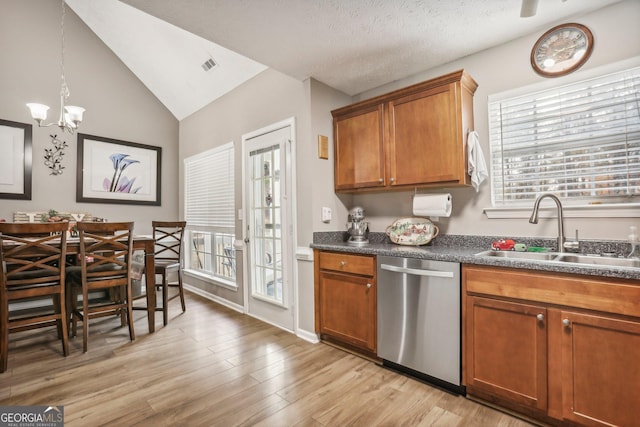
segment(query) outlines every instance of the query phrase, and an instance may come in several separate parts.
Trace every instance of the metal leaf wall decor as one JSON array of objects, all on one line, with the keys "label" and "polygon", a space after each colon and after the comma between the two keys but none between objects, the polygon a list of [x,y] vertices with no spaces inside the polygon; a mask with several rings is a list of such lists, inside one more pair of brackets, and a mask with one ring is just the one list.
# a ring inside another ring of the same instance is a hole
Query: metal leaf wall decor
[{"label": "metal leaf wall decor", "polygon": [[51,170],[50,175],[61,175],[65,168],[62,164],[64,154],[64,150],[68,147],[67,143],[57,138],[57,135],[50,135],[53,148],[45,148],[44,163]]}]

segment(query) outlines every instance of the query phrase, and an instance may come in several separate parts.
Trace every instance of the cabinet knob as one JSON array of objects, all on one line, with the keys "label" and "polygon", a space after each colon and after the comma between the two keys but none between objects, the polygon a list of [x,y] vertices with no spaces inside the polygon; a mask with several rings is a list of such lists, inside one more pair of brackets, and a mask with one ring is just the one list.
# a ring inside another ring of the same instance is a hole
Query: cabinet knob
[{"label": "cabinet knob", "polygon": [[566,318],[562,320],[562,322],[565,327],[569,327],[571,325],[571,321],[568,319]]},{"label": "cabinet knob", "polygon": [[390,182],[392,183],[395,182],[395,178],[391,177],[393,178],[390,178]]},{"label": "cabinet knob", "polygon": [[538,315],[536,316],[537,320],[541,322],[544,321],[544,316],[541,312],[540,314],[536,314]]},{"label": "cabinet knob", "polygon": [[379,178],[378,181],[379,183],[383,183],[384,179],[383,181],[383,178]]},{"label": "cabinet knob", "polygon": [[371,283],[367,283],[366,287],[369,288],[373,287],[372,286],[372,284]]},{"label": "cabinet knob", "polygon": [[345,261],[340,261],[340,266],[343,267],[347,264],[346,263]]}]

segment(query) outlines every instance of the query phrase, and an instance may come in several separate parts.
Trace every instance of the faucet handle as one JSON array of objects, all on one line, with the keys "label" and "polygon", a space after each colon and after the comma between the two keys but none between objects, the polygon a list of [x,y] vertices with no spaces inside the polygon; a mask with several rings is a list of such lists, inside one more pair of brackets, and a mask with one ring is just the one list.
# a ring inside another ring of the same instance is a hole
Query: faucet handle
[{"label": "faucet handle", "polygon": [[580,243],[578,233],[578,229],[576,229],[576,233],[575,240],[573,241],[565,241],[563,245],[564,248],[567,249],[577,251],[581,250],[580,249]]}]

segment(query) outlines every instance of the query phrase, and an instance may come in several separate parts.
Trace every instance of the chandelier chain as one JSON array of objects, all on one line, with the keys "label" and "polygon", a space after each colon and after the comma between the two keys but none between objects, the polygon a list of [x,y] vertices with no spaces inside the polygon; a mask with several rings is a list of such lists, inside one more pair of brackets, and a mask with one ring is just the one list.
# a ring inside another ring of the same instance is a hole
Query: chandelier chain
[{"label": "chandelier chain", "polygon": [[65,42],[64,25],[65,17],[66,13],[65,0],[61,0],[62,8],[62,14],[60,32],[61,30],[61,91],[60,96],[64,97],[65,101],[70,97],[70,92],[67,85],[65,76],[64,53],[64,40]]}]

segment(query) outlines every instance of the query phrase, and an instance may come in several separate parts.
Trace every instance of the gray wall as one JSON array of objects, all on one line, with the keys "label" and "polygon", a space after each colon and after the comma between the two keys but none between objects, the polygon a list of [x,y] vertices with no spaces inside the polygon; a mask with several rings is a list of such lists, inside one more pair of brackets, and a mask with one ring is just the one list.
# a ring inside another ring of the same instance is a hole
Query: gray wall
[{"label": "gray wall", "polygon": [[[548,28],[544,28],[536,33],[448,64],[361,94],[353,99],[362,100],[460,69],[466,69],[479,84],[474,99],[474,112],[475,124],[485,156],[489,160],[487,99],[489,95],[549,80],[538,76],[531,67],[529,57],[531,49],[537,39]],[[591,29],[595,40],[595,48],[591,57],[581,69],[565,78],[552,79],[561,85],[577,73],[640,55],[640,2],[636,0],[627,0],[585,15],[573,17],[562,22],[580,22]],[[491,206],[490,184],[487,179],[482,185],[478,194],[472,188],[446,189],[453,194],[453,211],[451,217],[438,223],[443,233],[454,234],[555,237],[557,233],[556,219],[540,220],[540,224],[529,224],[527,218],[505,219],[488,219],[482,210]],[[412,191],[379,195],[358,195],[352,202],[364,206],[373,231],[383,231],[398,216],[411,216]],[[626,239],[630,224],[640,225],[639,218],[565,218],[565,229],[568,237],[573,237],[576,228],[580,231],[580,239]]]},{"label": "gray wall", "polygon": [[[297,247],[308,247],[314,231],[344,230],[348,210],[356,203],[364,206],[373,231],[383,231],[395,218],[411,215],[411,192],[357,195],[335,195],[333,188],[333,136],[330,110],[462,68],[469,71],[479,84],[474,103],[475,124],[485,153],[488,157],[487,96],[544,80],[533,72],[529,64],[530,48],[547,27],[537,33],[353,97],[348,96],[311,79],[301,83],[272,70],[267,70],[244,85],[181,122],[180,129],[180,159],[233,140],[237,143],[237,168],[240,168],[240,135],[292,116],[296,116],[297,136]],[[629,0],[592,13],[567,19],[587,25],[594,33],[596,45],[594,53],[583,70],[640,55],[640,27],[636,26],[640,11],[640,2]],[[470,188],[447,190],[453,192],[454,208],[452,216],[440,223],[443,233],[484,235],[555,236],[555,221],[541,220],[539,225],[529,225],[526,219],[488,220],[482,210],[491,206],[489,186],[486,182],[477,194]],[[582,238],[602,238],[625,239],[629,224],[638,220],[625,218],[613,221],[609,218],[595,219],[568,219],[565,224],[569,234],[578,227]],[[298,332],[307,336],[313,331],[313,263],[298,261]],[[190,283],[237,304],[242,304],[242,294],[189,278]],[[319,134],[329,136],[330,150],[328,161],[317,157],[317,138]],[[321,221],[321,209],[324,205],[333,209],[333,220],[328,224]],[[241,178],[238,174],[236,203],[238,208],[242,206],[240,192]],[[241,236],[241,222],[237,222],[236,233]]]},{"label": "gray wall", "polygon": [[136,233],[150,233],[150,219],[178,219],[178,213],[178,155],[178,121],[135,76],[67,6],[65,24],[65,72],[71,95],[68,104],[86,107],[85,118],[78,131],[83,133],[162,147],[162,205],[158,207],[126,205],[76,203],[76,135],[63,134],[68,146],[63,163],[66,168],[61,176],[52,176],[43,162],[44,149],[51,147],[49,134],[61,134],[58,127],[38,128],[25,105],[28,102],[41,102],[51,107],[47,121],[56,120],[59,112],[60,70],[60,2],[56,0],[0,0],[0,49],[2,56],[0,71],[0,119],[33,124],[33,177],[32,200],[28,201],[0,199],[0,218],[11,220],[14,211],[41,211],[50,210],[86,212],[115,221],[132,220],[136,222]]},{"label": "gray wall", "polygon": [[[203,108],[180,122],[180,167],[182,172],[184,158],[188,157],[232,141],[235,143],[236,165],[236,209],[242,208],[242,135],[291,117],[295,118],[296,133],[297,166],[299,171],[304,171],[306,147],[309,143],[309,105],[306,84],[270,69],[261,73],[240,87]],[[237,261],[237,282],[240,286],[237,290],[215,285],[192,276],[188,277],[187,282],[191,285],[238,305],[243,305],[242,274],[242,253],[239,251]],[[304,173],[297,176],[298,186],[305,187],[308,176]],[[241,239],[243,222],[236,220],[236,238]],[[306,216],[307,212],[300,206],[298,213],[298,218]],[[184,211],[182,190],[180,200],[180,212]],[[181,189],[183,176],[181,171],[180,177]]]}]

